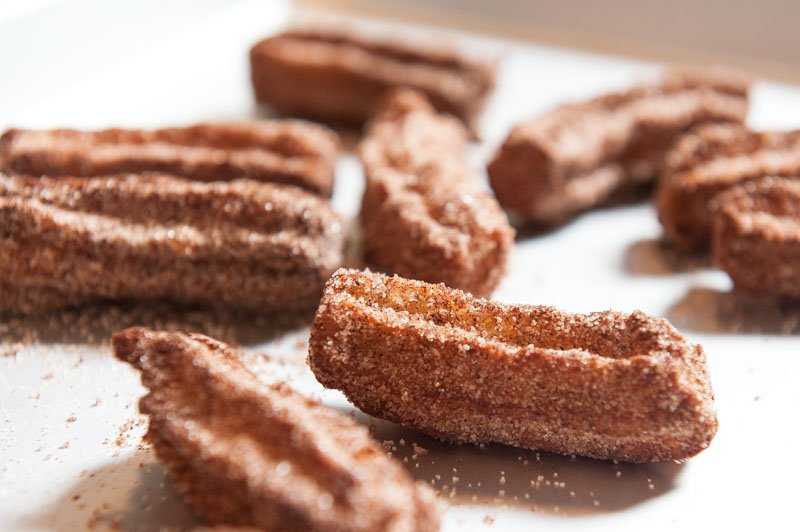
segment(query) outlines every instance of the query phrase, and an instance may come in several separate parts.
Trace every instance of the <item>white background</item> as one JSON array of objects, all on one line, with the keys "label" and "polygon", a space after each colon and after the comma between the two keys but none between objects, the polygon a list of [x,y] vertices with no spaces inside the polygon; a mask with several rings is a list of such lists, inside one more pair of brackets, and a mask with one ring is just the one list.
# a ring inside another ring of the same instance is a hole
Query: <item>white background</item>
[{"label": "white background", "polygon": [[[800,366],[798,311],[767,301],[746,301],[731,295],[728,277],[697,262],[679,259],[658,243],[660,228],[651,206],[644,204],[589,213],[556,232],[520,240],[495,298],[510,302],[555,305],[568,311],[639,310],[668,318],[692,340],[705,345],[719,409],[720,431],[708,451],[682,465],[670,463],[635,466],[541,454],[502,447],[475,448],[444,445],[385,423],[373,423],[379,438],[398,442],[397,456],[408,457],[412,440],[430,451],[409,464],[411,473],[440,487],[458,477],[456,496],[445,518],[445,530],[578,530],[648,530],[757,527],[774,530],[798,529],[795,505],[799,468],[792,452],[800,446],[797,424],[800,394],[796,379]],[[247,50],[255,40],[286,25],[292,16],[288,3],[244,1],[108,2],[81,0],[69,3],[41,2],[0,18],[0,127],[54,127],[159,126],[200,121],[250,118],[264,115],[253,103],[248,77]],[[0,530],[108,528],[115,524],[137,530],[192,526],[192,515],[177,499],[148,449],[138,444],[144,426],[136,414],[136,402],[142,391],[134,371],[111,358],[107,347],[75,343],[29,346],[4,344],[0,358]],[[503,56],[498,89],[486,114],[483,145],[474,148],[476,179],[484,180],[485,162],[513,124],[562,102],[624,86],[656,72],[655,65],[542,46],[456,35],[463,45],[480,53]],[[348,408],[339,394],[322,391],[302,364],[307,330],[300,330],[277,342],[247,347],[280,357],[279,364],[255,364],[267,379],[283,376],[332,405]],[[755,86],[750,123],[755,127],[800,127],[800,89],[763,81]],[[362,184],[360,167],[349,153],[341,159],[333,203],[349,217],[357,212]],[[73,328],[64,333],[80,337],[82,332]],[[395,25],[385,32],[400,34]]]}]

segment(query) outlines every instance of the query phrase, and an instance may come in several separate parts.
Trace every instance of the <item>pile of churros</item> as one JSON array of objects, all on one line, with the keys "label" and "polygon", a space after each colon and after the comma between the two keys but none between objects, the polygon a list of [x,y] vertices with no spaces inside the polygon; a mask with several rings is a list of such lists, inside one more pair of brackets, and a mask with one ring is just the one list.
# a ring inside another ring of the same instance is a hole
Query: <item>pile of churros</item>
[{"label": "pile of churros", "polygon": [[[663,318],[609,311],[573,315],[548,306],[504,304],[488,300],[507,270],[516,237],[507,212],[532,225],[553,227],[636,190],[652,190],[666,238],[681,252],[707,252],[740,289],[800,299],[800,132],[755,132],[745,127],[750,78],[732,69],[670,69],[659,80],[580,103],[570,103],[515,126],[488,164],[488,187],[481,186],[468,159],[468,144],[479,137],[481,114],[494,88],[496,62],[475,60],[451,48],[375,40],[341,31],[297,30],[266,38],[249,50],[255,98],[284,117],[267,120],[147,130],[9,130],[0,137],[0,313],[40,313],[102,301],[149,301],[273,312],[315,310],[306,364],[324,387],[340,390],[361,411],[452,443],[507,445],[605,460],[644,462],[688,459],[710,446],[718,425],[704,348],[687,340]],[[150,420],[146,438],[185,501],[209,524],[279,530],[412,532],[438,530],[443,508],[430,487],[416,481],[355,420],[295,392],[288,383],[266,384],[247,368],[234,349],[203,335],[133,328],[113,335],[114,355],[138,369],[147,392],[139,408]],[[346,221],[330,204],[340,143],[334,128],[344,125],[364,127],[357,151],[365,171],[366,184],[358,220]],[[347,234],[356,229],[364,269],[345,269]]]}]

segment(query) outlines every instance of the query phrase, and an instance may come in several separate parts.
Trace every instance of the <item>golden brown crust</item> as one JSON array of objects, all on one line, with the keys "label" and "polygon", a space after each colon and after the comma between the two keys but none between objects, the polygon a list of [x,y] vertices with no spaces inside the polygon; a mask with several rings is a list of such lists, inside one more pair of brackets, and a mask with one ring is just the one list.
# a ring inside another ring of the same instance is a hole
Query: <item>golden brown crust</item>
[{"label": "golden brown crust", "polygon": [[800,177],[800,130],[780,132],[756,132],[737,125],[717,125],[698,128],[681,137],[667,156],[664,171],[659,181],[657,197],[658,214],[666,236],[677,249],[686,252],[707,250],[710,243],[713,213],[719,204],[714,198],[720,193],[738,184],[773,175]]},{"label": "golden brown crust", "polygon": [[114,129],[91,131],[61,129],[40,131],[16,129],[7,130],[0,138],[0,170],[32,175],[92,177],[122,173],[165,172],[200,181],[224,181],[246,177],[256,180],[294,185],[325,196],[331,195],[339,142],[336,133],[322,126],[306,122],[289,120],[266,121],[218,124],[200,124],[188,127],[148,130]]},{"label": "golden brown crust", "polygon": [[508,257],[513,245],[514,233],[505,214],[492,196],[472,183],[466,156],[466,129],[451,116],[437,114],[422,94],[408,90],[399,90],[391,94],[371,122],[367,133],[358,150],[365,168],[366,184],[360,216],[364,257],[367,261],[381,269],[408,277],[433,282],[440,282],[480,295],[490,295],[505,272]]},{"label": "golden brown crust", "polygon": [[746,116],[749,80],[732,70],[676,70],[668,72],[661,82],[603,96],[581,103],[562,106],[539,118],[514,128],[489,165],[490,182],[501,203],[537,225],[551,225],[563,222],[579,212],[597,206],[622,190],[650,182],[660,171],[665,153],[677,136],[695,125],[712,122],[742,122]]},{"label": "golden brown crust", "polygon": [[260,41],[250,50],[251,74],[257,100],[269,104],[283,114],[311,117],[334,122],[361,124],[371,117],[388,92],[397,87],[409,87],[424,92],[438,110],[454,115],[464,122],[474,134],[477,130],[477,123],[486,101],[494,86],[495,71],[493,65],[468,59],[441,46],[410,45],[393,42],[381,42],[335,31],[289,31]]},{"label": "golden brown crust", "polygon": [[0,311],[34,312],[105,299],[165,300],[268,311],[314,307],[318,301],[325,280],[342,263],[343,222],[324,199],[294,187],[243,180],[221,183],[198,183],[160,174],[99,177],[89,180],[78,178],[25,178],[0,175]]},{"label": "golden brown crust", "polygon": [[140,401],[139,410],[149,417],[148,439],[182,497],[199,515],[212,524],[256,527],[267,530],[424,532],[438,530],[439,510],[431,491],[424,484],[416,484],[400,465],[390,460],[368,432],[348,417],[300,395],[284,384],[265,385],[252,373],[226,345],[205,336],[134,328],[116,333],[112,339],[115,355],[141,371],[143,384],[149,391]]},{"label": "golden brown crust", "polygon": [[505,305],[476,298],[448,287],[353,270],[338,270],[328,283],[311,332],[308,363],[321,384],[338,389],[368,414],[401,423],[446,440],[475,443],[494,442],[561,453],[637,462],[685,459],[706,448],[716,432],[717,422],[703,348],[688,342],[665,320],[651,318],[639,312],[627,315],[609,311],[575,316],[547,307]]},{"label": "golden brown crust", "polygon": [[766,177],[736,186],[714,198],[719,207],[712,215],[712,256],[715,263],[728,272],[737,288],[795,298],[800,298],[800,180]]}]

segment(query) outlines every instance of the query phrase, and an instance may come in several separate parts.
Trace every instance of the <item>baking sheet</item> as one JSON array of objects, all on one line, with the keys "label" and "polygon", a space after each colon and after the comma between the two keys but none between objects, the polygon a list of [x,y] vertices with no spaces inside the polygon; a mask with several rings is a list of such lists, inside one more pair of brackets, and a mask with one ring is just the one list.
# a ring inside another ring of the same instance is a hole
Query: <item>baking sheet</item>
[{"label": "baking sheet", "polygon": [[[416,477],[431,482],[451,504],[444,520],[443,530],[578,530],[625,530],[749,526],[780,530],[795,527],[794,492],[799,469],[790,452],[800,445],[797,423],[800,389],[793,381],[800,370],[799,311],[763,300],[744,300],[731,294],[728,277],[696,260],[679,259],[659,243],[660,228],[651,205],[641,204],[592,212],[553,232],[521,238],[495,298],[505,302],[547,304],[575,312],[636,309],[668,318],[693,341],[702,343],[707,351],[720,419],[720,431],[709,449],[686,463],[631,465],[558,456],[498,446],[448,446],[407,430],[357,414]],[[203,311],[180,316],[159,308],[124,309],[113,307],[62,313],[43,319],[4,320],[0,330],[0,530],[183,529],[198,525],[189,510],[181,503],[141,437],[146,424],[135,408],[142,389],[133,370],[113,359],[103,339],[111,327],[142,319],[169,327],[208,328],[219,336],[245,339],[248,362],[266,379],[287,378],[299,389],[345,411],[353,410],[338,392],[324,391],[304,366],[307,327],[270,340],[272,321],[267,317],[219,317]],[[316,12],[292,13],[288,2],[241,1],[217,4],[204,16],[176,22],[168,37],[130,49],[127,54],[90,70],[82,80],[61,86],[56,79],[45,97],[17,108],[5,107],[0,126],[150,127],[207,120],[241,119],[264,116],[253,101],[248,80],[247,50],[255,40],[286,25],[294,17],[305,21],[322,16]],[[453,34],[465,47],[503,56],[497,91],[486,114],[483,143],[471,153],[477,176],[483,181],[485,162],[513,124],[560,103],[624,86],[656,72],[655,65],[549,47]],[[800,127],[800,88],[760,81],[755,87],[749,123],[755,127]],[[333,205],[347,216],[356,214],[363,184],[360,166],[350,153],[340,160]],[[428,33],[428,29],[361,20],[373,31]]]}]

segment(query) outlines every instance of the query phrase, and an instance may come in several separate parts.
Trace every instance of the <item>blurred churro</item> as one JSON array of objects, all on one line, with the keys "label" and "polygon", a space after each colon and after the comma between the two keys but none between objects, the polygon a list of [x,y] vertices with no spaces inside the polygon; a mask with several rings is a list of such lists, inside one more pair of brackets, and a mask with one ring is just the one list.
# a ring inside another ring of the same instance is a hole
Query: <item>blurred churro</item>
[{"label": "blurred churro", "polygon": [[800,131],[772,132],[756,132],[737,125],[718,125],[698,128],[682,137],[675,145],[666,158],[665,168],[658,185],[657,202],[659,217],[667,237],[676,248],[685,252],[706,250],[710,243],[713,212],[721,205],[715,198],[719,193],[741,183],[768,176],[800,177]]},{"label": "blurred churro", "polygon": [[200,516],[212,524],[252,526],[271,531],[305,530],[327,532],[350,531],[424,532],[438,530],[439,509],[432,492],[425,485],[415,483],[402,466],[388,458],[382,448],[352,419],[294,392],[285,384],[266,385],[259,380],[226,345],[203,335],[161,332],[138,328],[117,332],[112,340],[116,356],[139,369],[148,392],[139,403],[140,412],[150,417],[147,437],[182,497]]},{"label": "blurred churro", "polygon": [[260,41],[250,50],[251,72],[256,98],[284,114],[310,117],[341,123],[360,124],[369,119],[390,90],[399,87],[407,87],[423,91],[438,110],[454,115],[464,122],[474,134],[477,130],[477,122],[494,84],[494,65],[466,58],[445,46],[424,45],[417,43],[413,46],[396,42],[382,42],[340,32],[339,31],[289,31]]},{"label": "blurred churro", "polygon": [[307,122],[287,120],[218,124],[200,124],[189,127],[142,130],[111,129],[98,131],[84,131],[61,129],[40,131],[16,129],[9,130],[0,137],[0,169],[29,175],[68,176],[83,177],[154,171],[169,173],[201,181],[224,181],[245,177],[256,180],[294,185],[325,196],[331,196],[339,136],[325,127]]},{"label": "blurred churro", "polygon": [[340,270],[329,280],[312,329],[308,362],[321,384],[340,390],[365,413],[407,425],[446,440],[475,443],[494,442],[561,453],[637,462],[685,459],[706,448],[716,432],[717,423],[705,356],[701,347],[690,343],[665,320],[651,318],[640,312],[622,314],[610,311],[583,315],[562,313],[550,307],[504,305],[481,299],[447,287],[366,272]]},{"label": "blurred churro", "polygon": [[32,312],[75,305],[96,300],[160,300],[259,310],[309,309],[317,304],[325,280],[342,262],[343,222],[324,199],[295,187],[243,180],[221,183],[200,183],[158,174],[90,178],[29,178],[0,176],[0,311]]},{"label": "blurred churro", "polygon": [[451,116],[437,114],[422,93],[404,89],[392,93],[372,121],[359,150],[365,168],[366,184],[360,216],[364,256],[368,262],[390,272],[431,282],[439,282],[481,295],[488,295],[494,290],[505,271],[508,256],[513,245],[514,233],[505,214],[492,196],[472,182],[466,155],[467,131]]},{"label": "blurred churro", "polygon": [[539,118],[515,127],[489,165],[490,182],[501,203],[536,225],[555,225],[582,211],[599,205],[616,195],[652,181],[661,169],[665,153],[678,135],[692,127],[704,123],[742,123],[747,113],[749,79],[740,73],[724,69],[692,70],[670,70],[659,83],[599,97],[583,103],[564,105]]},{"label": "blurred churro", "polygon": [[712,254],[714,262],[729,273],[736,287],[750,291],[800,298],[800,180],[781,178],[764,178],[736,186],[716,197],[719,208],[713,215]]}]

